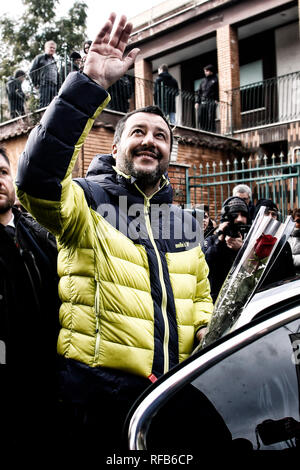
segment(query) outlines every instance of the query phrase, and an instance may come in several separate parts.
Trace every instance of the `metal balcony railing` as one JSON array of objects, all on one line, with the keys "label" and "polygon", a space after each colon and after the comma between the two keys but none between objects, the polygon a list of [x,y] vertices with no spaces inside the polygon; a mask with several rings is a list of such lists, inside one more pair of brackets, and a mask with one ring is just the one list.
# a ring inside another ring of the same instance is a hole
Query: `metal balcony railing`
[{"label": "metal balcony railing", "polygon": [[228,101],[232,103],[232,130],[234,131],[277,123],[289,122],[300,119],[300,72],[297,72],[272,78],[234,89],[228,92]]},{"label": "metal balcony railing", "polygon": [[[177,90],[163,86],[155,92],[154,82],[129,75],[125,75],[108,89],[112,99],[106,108],[125,113],[134,109],[149,105],[157,104],[169,119],[171,124],[203,129],[203,130],[221,133],[228,133],[231,115],[229,106],[225,103],[207,102],[206,111],[202,113],[201,122],[198,118],[199,114],[195,107],[195,93],[184,90]],[[51,64],[16,78],[11,77],[8,81],[0,83],[0,118],[1,122],[24,116],[46,107],[58,92],[68,73],[76,69],[72,62],[59,60]],[[221,121],[226,123],[226,127],[221,128]]]},{"label": "metal balcony railing", "polygon": [[135,90],[131,104],[131,109],[135,109],[147,105],[158,105],[169,120],[171,124],[184,126],[222,134],[229,133],[231,129],[231,110],[229,105],[224,102],[216,102],[212,100],[208,100],[202,108],[201,120],[199,110],[195,110],[196,97],[196,93],[180,89],[176,89],[162,85],[155,91],[155,82],[134,77],[134,82]]},{"label": "metal balcony railing", "polygon": [[8,80],[0,82],[0,122],[4,122],[8,120],[24,116],[46,107],[57,94],[67,74],[74,70],[78,70],[78,67],[72,62],[68,60],[59,59],[48,65],[35,70],[32,72],[16,73],[17,77],[10,77]]},{"label": "metal balcony railing", "polygon": [[[197,111],[195,107],[196,93],[185,90],[177,90],[163,86],[155,92],[154,82],[129,75],[125,75],[108,90],[112,98],[107,108],[124,113],[143,106],[156,104],[160,106],[173,125],[179,125],[225,135],[231,134],[235,131],[278,123],[287,122],[300,119],[300,72],[286,75],[262,81],[228,91],[226,101],[200,103]],[[68,73],[76,69],[76,65],[63,59],[35,71],[0,83],[0,121],[2,122],[32,113],[47,106],[58,92]]]}]

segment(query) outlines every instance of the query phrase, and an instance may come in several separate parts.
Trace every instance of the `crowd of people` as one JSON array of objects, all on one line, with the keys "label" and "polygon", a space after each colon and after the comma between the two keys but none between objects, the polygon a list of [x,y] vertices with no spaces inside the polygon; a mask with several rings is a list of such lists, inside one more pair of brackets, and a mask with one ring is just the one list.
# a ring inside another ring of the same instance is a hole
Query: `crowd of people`
[{"label": "crowd of people", "polygon": [[[55,56],[57,46],[54,40],[48,40],[44,46],[44,52],[36,56],[31,66],[28,74],[23,70],[17,70],[8,80],[6,84],[6,90],[8,98],[10,115],[12,119],[24,115],[26,111],[25,104],[30,93],[25,93],[22,87],[23,81],[28,78],[31,85],[39,97],[38,108],[46,108],[58,92],[66,77],[70,72],[83,70],[85,59],[92,43],[91,39],[83,42],[82,54],[74,50],[66,59],[57,60]],[[198,127],[204,131],[216,132],[215,122],[218,99],[218,78],[211,64],[204,67],[204,77],[200,82],[199,88],[196,93],[195,106]],[[169,71],[167,64],[161,64],[158,69],[158,75],[154,82],[153,99],[154,104],[160,107],[172,125],[176,125],[176,98],[179,94],[178,82]],[[129,100],[134,95],[134,80],[129,76],[125,75],[110,87],[109,91],[111,98],[108,108],[126,113],[130,106]]]},{"label": "crowd of people", "polygon": [[21,116],[25,114],[25,106],[29,93],[25,93],[22,87],[23,82],[28,76],[30,84],[38,94],[39,100],[38,108],[43,108],[49,105],[53,98],[57,95],[59,90],[67,75],[72,71],[78,71],[83,69],[85,59],[92,41],[88,40],[84,41],[82,54],[76,51],[71,52],[67,60],[57,60],[55,56],[57,46],[54,40],[48,40],[44,46],[44,52],[35,57],[28,73],[23,70],[17,70],[8,80],[6,84],[6,88],[9,104],[10,117],[13,118]]},{"label": "crowd of people", "polygon": [[[280,212],[276,203],[270,199],[261,198],[254,205],[252,199],[252,192],[250,187],[244,184],[239,184],[233,188],[232,196],[225,200],[222,206],[220,218],[220,224],[214,229],[210,223],[211,230],[207,230],[210,221],[209,217],[208,206],[204,209],[204,220],[203,224],[204,234],[203,250],[209,269],[209,277],[212,299],[215,302],[226,277],[229,272],[231,267],[258,212],[261,207],[265,207],[265,215],[270,216],[276,220],[280,220]],[[261,286],[266,286],[285,279],[291,278],[299,273],[299,236],[300,210],[295,208],[292,214],[295,224],[295,228],[290,238],[285,244],[276,260],[263,282]]]},{"label": "crowd of people", "polygon": [[[72,170],[81,147],[96,118],[109,102],[109,90],[122,79],[140,51],[134,48],[125,58],[124,53],[132,27],[123,15],[114,31],[115,14],[111,14],[93,43],[87,44],[82,73],[67,74],[58,96],[48,107],[39,124],[30,134],[24,151],[19,160],[16,184],[19,209],[15,207],[16,197],[9,159],[4,149],[0,149],[0,372],[4,378],[6,399],[12,404],[6,408],[6,428],[11,442],[48,444],[61,437],[66,448],[81,449],[117,449],[122,447],[122,429],[125,417],[137,397],[162,375],[191,354],[195,346],[204,336],[213,311],[213,303],[259,207],[266,206],[268,216],[279,218],[277,204],[264,198],[253,205],[249,186],[239,185],[223,204],[220,225],[210,218],[208,205],[204,209],[204,241],[201,248],[201,228],[196,218],[172,203],[172,190],[167,174],[173,140],[170,123],[158,106],[149,106],[131,111],[119,120],[115,130],[111,155],[97,155],[92,161],[85,178],[72,179]],[[265,282],[269,283],[299,273],[299,255],[300,209],[294,209],[295,230]],[[50,79],[41,74],[40,88]],[[35,67],[43,62],[44,57],[36,60]],[[30,436],[25,432],[30,423]],[[41,99],[46,100],[46,91]]]}]

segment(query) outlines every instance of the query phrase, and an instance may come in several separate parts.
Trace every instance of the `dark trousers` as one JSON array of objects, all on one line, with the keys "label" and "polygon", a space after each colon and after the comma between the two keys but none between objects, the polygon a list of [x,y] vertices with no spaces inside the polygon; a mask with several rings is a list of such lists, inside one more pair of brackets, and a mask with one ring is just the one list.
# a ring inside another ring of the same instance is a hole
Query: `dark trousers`
[{"label": "dark trousers", "polygon": [[130,396],[117,396],[105,392],[98,395],[97,401],[86,404],[82,404],[65,401],[61,402],[60,416],[57,428],[61,430],[61,438],[68,448],[78,449],[78,453],[85,453],[88,449],[92,449],[104,458],[114,452],[120,453],[128,451],[128,441],[126,436],[123,431],[125,421],[131,407],[136,400],[140,393],[140,391]]},{"label": "dark trousers", "polygon": [[57,94],[57,85],[52,83],[45,83],[47,84],[40,85],[40,96],[39,107],[42,108],[48,106],[48,105]]},{"label": "dark trousers", "polygon": [[216,107],[216,103],[212,100],[206,100],[208,101],[204,101],[199,104],[198,121],[198,125],[200,129],[212,132],[215,132],[216,128],[215,123]]},{"label": "dark trousers", "polygon": [[22,116],[25,114],[24,104],[24,100],[17,96],[11,96],[9,99],[10,115],[12,119],[17,117]]}]

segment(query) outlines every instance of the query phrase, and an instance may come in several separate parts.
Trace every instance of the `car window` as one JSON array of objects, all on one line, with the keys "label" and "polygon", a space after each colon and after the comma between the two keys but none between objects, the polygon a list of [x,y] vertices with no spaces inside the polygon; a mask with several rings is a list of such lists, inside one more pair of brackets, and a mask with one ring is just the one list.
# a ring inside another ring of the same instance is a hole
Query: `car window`
[{"label": "car window", "polygon": [[227,450],[232,446],[238,450],[293,450],[300,438],[299,402],[300,378],[299,366],[300,362],[300,319],[285,325],[237,351],[202,373],[194,380],[169,399],[152,420],[147,437],[147,448],[196,449],[200,446],[206,449],[218,450],[223,448]]},{"label": "car window", "polygon": [[[295,436],[300,435],[299,414],[299,404],[300,376],[299,372],[300,356],[299,352],[300,336],[300,322],[297,320],[278,329],[251,344],[228,357],[207,371],[191,384],[202,392],[211,402],[222,417],[231,433],[233,439],[246,439],[255,449],[282,449],[295,445]],[[295,432],[288,432],[289,427],[295,428]]]}]

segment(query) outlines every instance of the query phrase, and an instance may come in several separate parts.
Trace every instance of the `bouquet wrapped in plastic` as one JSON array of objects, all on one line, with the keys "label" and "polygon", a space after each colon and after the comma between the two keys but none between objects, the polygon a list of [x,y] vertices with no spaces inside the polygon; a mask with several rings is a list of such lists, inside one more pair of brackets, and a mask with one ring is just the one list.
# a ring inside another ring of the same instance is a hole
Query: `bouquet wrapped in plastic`
[{"label": "bouquet wrapped in plastic", "polygon": [[265,216],[265,211],[266,207],[262,206],[259,211],[243,244],[237,255],[231,268],[224,282],[214,306],[212,317],[208,327],[208,331],[200,344],[196,349],[202,348],[224,335],[232,327],[239,317],[243,309],[249,302],[256,291],[263,281],[287,240],[293,229],[294,223],[290,215],[287,217],[284,223],[274,219],[270,216]]}]

